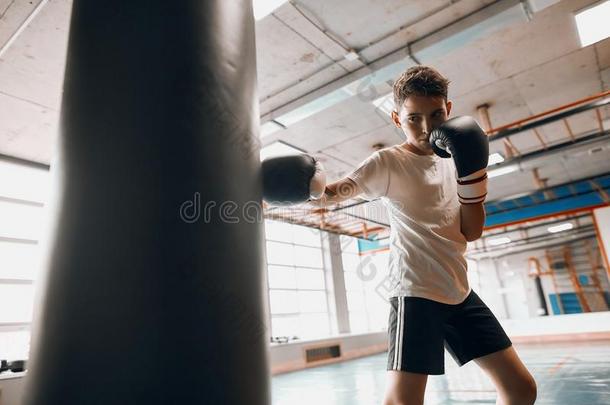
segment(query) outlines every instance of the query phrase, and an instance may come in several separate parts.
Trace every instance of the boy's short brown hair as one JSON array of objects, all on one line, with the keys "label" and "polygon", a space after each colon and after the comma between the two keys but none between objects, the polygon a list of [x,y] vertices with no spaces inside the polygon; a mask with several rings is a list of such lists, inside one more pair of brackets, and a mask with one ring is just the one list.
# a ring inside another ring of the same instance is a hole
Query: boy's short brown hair
[{"label": "boy's short brown hair", "polygon": [[411,95],[426,96],[442,96],[447,101],[447,97],[449,80],[442,76],[438,71],[433,68],[428,66],[419,65],[410,68],[401,75],[393,84],[393,94],[396,111],[399,111],[406,99]]}]

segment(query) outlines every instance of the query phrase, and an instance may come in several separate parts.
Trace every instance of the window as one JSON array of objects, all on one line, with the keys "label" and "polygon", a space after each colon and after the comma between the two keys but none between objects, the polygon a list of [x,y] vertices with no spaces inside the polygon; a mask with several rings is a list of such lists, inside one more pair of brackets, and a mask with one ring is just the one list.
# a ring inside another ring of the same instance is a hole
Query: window
[{"label": "window", "polygon": [[27,359],[29,354],[30,333],[29,328],[22,327],[14,329],[22,329],[20,330],[10,330],[0,329],[0,358],[13,360],[16,359]]},{"label": "window", "polygon": [[22,239],[38,240],[42,229],[43,211],[41,205],[28,205],[12,201],[0,201],[0,233],[0,237]]},{"label": "window", "polygon": [[10,283],[4,280],[0,285],[0,324],[23,323],[27,323],[31,322],[32,316],[32,309],[34,301],[34,288],[32,284],[22,284],[18,282]]},{"label": "window", "polygon": [[358,333],[386,330],[389,311],[389,306],[383,293],[384,289],[377,289],[388,275],[388,252],[383,252],[360,255],[356,238],[341,236],[343,268],[351,332]]},{"label": "window", "polygon": [[44,203],[47,199],[49,184],[49,174],[48,170],[30,167],[0,160],[0,196],[15,199],[40,203]]},{"label": "window", "polygon": [[269,295],[270,303],[272,336],[296,336],[302,339],[325,336],[330,334],[330,321],[320,234],[318,230],[276,221],[266,221],[267,254]]},{"label": "window", "polygon": [[43,230],[44,216],[44,202],[46,201],[49,176],[48,170],[27,166],[6,161],[0,161],[0,359],[24,359],[28,356],[30,336],[30,327],[34,302],[34,286],[40,263],[40,250],[38,241]]},{"label": "window", "polygon": [[467,276],[469,285],[477,291],[481,290],[480,278],[477,261],[469,259],[467,259]]},{"label": "window", "polygon": [[294,267],[286,266],[282,266],[268,265],[268,278],[269,288],[274,289],[296,289],[297,284],[296,279],[296,270]]},{"label": "window", "polygon": [[34,280],[38,264],[38,243],[33,241],[31,242],[19,241],[21,242],[12,241],[8,238],[4,239],[0,238],[0,279],[30,280]]}]

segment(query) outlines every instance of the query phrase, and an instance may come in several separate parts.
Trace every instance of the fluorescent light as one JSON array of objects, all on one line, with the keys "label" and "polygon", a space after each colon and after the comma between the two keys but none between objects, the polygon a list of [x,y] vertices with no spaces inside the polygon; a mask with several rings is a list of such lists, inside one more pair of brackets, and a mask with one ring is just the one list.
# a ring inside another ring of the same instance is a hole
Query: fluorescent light
[{"label": "fluorescent light", "polygon": [[518,166],[516,165],[512,165],[510,166],[505,167],[489,170],[488,173],[488,178],[491,178],[503,175],[514,172],[518,170]]},{"label": "fluorescent light", "polygon": [[602,40],[610,36],[610,0],[606,0],[575,14],[575,18],[582,47],[587,46]]},{"label": "fluorescent light", "polygon": [[272,12],[281,5],[287,1],[285,0],[253,0],[253,7],[254,17],[256,20],[260,20]]},{"label": "fluorescent light", "polygon": [[497,153],[494,153],[489,156],[489,160],[488,164],[489,166],[497,164],[502,162],[505,160],[503,156],[499,153],[495,152]]},{"label": "fluorescent light", "polygon": [[547,231],[551,233],[555,233],[560,232],[565,230],[569,230],[573,228],[573,224],[571,222],[568,222],[553,226],[547,228]]},{"label": "fluorescent light", "polygon": [[296,155],[304,152],[281,141],[278,141],[264,147],[260,151],[260,157],[261,161],[265,159],[273,157],[291,155]]},{"label": "fluorescent light", "polygon": [[393,93],[390,93],[376,99],[372,102],[375,107],[388,115],[391,115],[391,113],[394,109]]},{"label": "fluorescent light", "polygon": [[260,132],[260,137],[262,138],[280,130],[285,128],[282,125],[272,120],[266,122],[261,125]]},{"label": "fluorescent light", "polygon": [[487,244],[492,246],[496,246],[509,243],[511,242],[511,239],[507,237],[500,237],[498,238],[491,239],[485,242],[487,243]]}]

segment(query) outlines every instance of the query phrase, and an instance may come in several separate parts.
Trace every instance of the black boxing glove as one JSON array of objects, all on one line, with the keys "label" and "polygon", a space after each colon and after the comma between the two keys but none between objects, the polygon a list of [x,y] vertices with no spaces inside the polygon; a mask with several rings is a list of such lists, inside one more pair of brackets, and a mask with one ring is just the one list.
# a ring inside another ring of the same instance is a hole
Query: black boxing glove
[{"label": "black boxing glove", "polygon": [[318,199],[323,195],[326,185],[326,177],[324,169],[321,163],[311,156],[305,154],[297,155],[285,156],[266,159],[262,163],[263,189],[263,199],[268,202],[275,205],[289,205],[302,203],[312,199]]},{"label": "black boxing glove", "polygon": [[432,131],[429,142],[437,155],[444,158],[453,157],[458,177],[458,197],[461,204],[472,204],[484,202],[487,194],[487,175],[486,171],[489,155],[489,141],[485,132],[472,117],[460,116],[448,120]]}]

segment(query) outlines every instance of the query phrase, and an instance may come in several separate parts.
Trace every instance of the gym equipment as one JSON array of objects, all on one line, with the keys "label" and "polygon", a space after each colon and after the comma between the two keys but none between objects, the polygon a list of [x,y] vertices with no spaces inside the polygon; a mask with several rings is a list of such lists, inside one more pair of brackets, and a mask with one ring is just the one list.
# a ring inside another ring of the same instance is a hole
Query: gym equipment
[{"label": "gym equipment", "polygon": [[[74,0],[70,28],[57,159],[50,167],[57,184],[51,204],[53,216],[42,295],[35,311],[32,348],[24,401],[26,405],[197,404],[238,404],[265,405],[270,403],[263,267],[263,232],[261,222],[241,219],[243,209],[261,203],[254,23],[250,0],[162,0],[104,1]],[[230,213],[239,221],[227,220]]]}]

